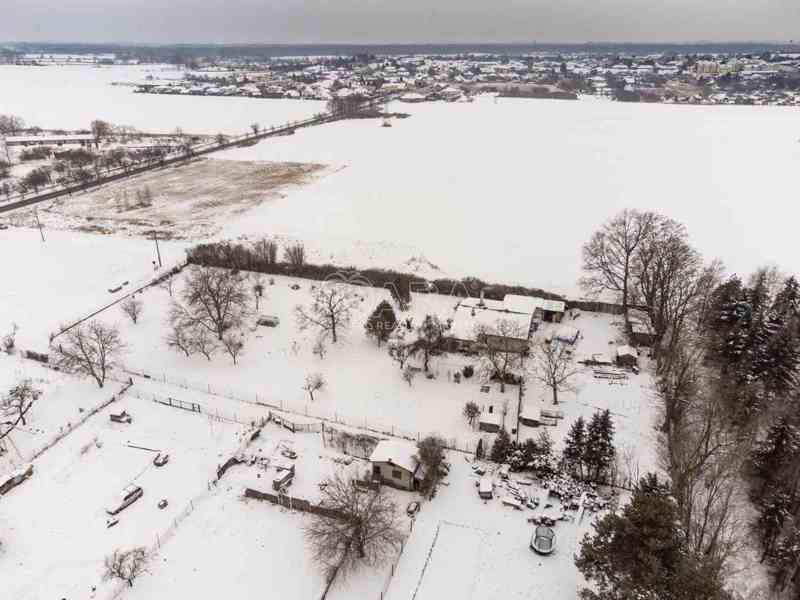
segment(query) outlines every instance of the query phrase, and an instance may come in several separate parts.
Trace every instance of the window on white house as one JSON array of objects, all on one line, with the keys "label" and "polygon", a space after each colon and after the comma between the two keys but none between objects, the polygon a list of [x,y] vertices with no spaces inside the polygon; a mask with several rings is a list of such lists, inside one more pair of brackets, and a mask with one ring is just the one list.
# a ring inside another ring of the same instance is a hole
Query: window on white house
[{"label": "window on white house", "polygon": [[402,474],[400,470],[394,469],[396,470],[392,470],[392,477],[396,479],[400,479],[402,478]]}]

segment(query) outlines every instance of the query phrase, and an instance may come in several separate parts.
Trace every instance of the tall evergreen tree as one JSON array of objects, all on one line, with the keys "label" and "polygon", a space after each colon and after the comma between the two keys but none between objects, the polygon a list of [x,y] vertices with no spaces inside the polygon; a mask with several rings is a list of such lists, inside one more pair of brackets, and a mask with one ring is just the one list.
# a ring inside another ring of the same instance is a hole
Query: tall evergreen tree
[{"label": "tall evergreen tree", "polygon": [[567,435],[562,453],[562,459],[565,466],[574,474],[582,478],[584,477],[584,469],[583,465],[586,454],[586,426],[583,417],[578,417],[571,426]]},{"label": "tall evergreen tree", "polygon": [[365,324],[366,333],[375,339],[379,347],[382,342],[386,342],[397,326],[397,319],[393,308],[387,300],[382,300],[367,320]]},{"label": "tall evergreen tree", "polygon": [[682,529],[674,525],[680,519],[677,504],[669,494],[667,487],[651,474],[644,478],[634,489],[631,501],[620,514],[612,512],[595,523],[594,534],[585,536],[575,563],[592,588],[580,590],[582,600],[617,600],[644,599],[650,600],[721,599],[724,595],[716,570],[708,567],[704,557],[692,554]]},{"label": "tall evergreen tree", "polygon": [[587,428],[584,458],[584,462],[589,470],[588,474],[595,480],[599,481],[613,464],[616,452],[613,444],[614,428],[610,412],[607,408],[604,412],[594,414]]},{"label": "tall evergreen tree", "polygon": [[760,507],[760,513],[757,524],[760,532],[763,550],[761,562],[772,552],[782,530],[790,515],[792,499],[788,493],[780,486],[773,486],[762,500]]},{"label": "tall evergreen tree", "polygon": [[503,427],[498,433],[491,450],[490,456],[490,460],[497,463],[502,463],[506,461],[511,450],[512,446],[510,437],[507,431]]},{"label": "tall evergreen tree", "polygon": [[755,473],[762,481],[761,493],[763,494],[767,487],[784,477],[785,470],[791,463],[800,459],[800,432],[787,416],[778,416],[769,428],[765,439],[756,445],[752,454],[752,461]]}]

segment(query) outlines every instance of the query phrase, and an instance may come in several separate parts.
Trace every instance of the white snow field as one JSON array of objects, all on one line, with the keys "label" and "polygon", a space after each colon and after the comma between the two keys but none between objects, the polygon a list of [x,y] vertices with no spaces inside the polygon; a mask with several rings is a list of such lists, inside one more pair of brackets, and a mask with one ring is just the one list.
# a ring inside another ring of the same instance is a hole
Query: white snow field
[{"label": "white snow field", "polygon": [[[4,335],[15,322],[19,327],[17,342],[24,349],[46,351],[49,333],[57,332],[60,324],[70,323],[91,313],[150,280],[156,273],[151,262],[158,259],[154,242],[140,239],[80,233],[69,231],[45,230],[46,243],[42,241],[36,228],[12,228],[0,231],[0,247],[4,255],[0,262],[0,273],[5,283],[0,289],[0,331]],[[165,268],[184,259],[185,243],[160,241],[159,247]],[[117,293],[108,292],[126,281],[130,282]]]},{"label": "white snow field", "polygon": [[480,98],[472,103],[391,104],[388,110],[412,113],[410,118],[392,120],[392,128],[383,128],[378,120],[346,121],[300,131],[296,135],[214,155],[231,159],[312,162],[331,165],[331,173],[275,202],[265,204],[230,224],[229,235],[279,233],[304,238],[323,257],[342,255],[344,261],[395,266],[421,255],[450,275],[474,275],[494,281],[516,282],[575,295],[581,262],[580,247],[603,221],[625,207],[658,210],[686,224],[692,239],[709,260],[719,256],[733,272],[745,273],[764,263],[776,263],[789,271],[797,269],[793,229],[799,209],[786,200],[800,159],[800,112],[784,107],[730,107],[630,104],[591,100],[573,101]]},{"label": "white snow field", "polygon": [[325,109],[325,102],[217,96],[186,96],[155,94],[137,94],[131,85],[111,85],[112,82],[141,83],[151,74],[155,79],[182,77],[182,72],[165,65],[93,67],[89,66],[59,66],[37,67],[0,65],[0,114],[14,114],[23,118],[28,125],[58,129],[88,129],[92,119],[102,119],[117,125],[128,125],[148,133],[169,133],[180,127],[187,133],[208,134],[224,133],[233,134],[247,132],[253,122],[269,127],[307,118]]}]

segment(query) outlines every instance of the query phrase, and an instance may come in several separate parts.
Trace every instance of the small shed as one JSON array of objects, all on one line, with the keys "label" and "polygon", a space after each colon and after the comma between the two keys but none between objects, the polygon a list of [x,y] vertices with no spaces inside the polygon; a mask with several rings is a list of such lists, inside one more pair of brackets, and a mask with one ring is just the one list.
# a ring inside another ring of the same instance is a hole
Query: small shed
[{"label": "small shed", "polygon": [[617,367],[632,368],[638,366],[638,354],[636,350],[630,346],[626,345],[617,347],[616,358]]},{"label": "small shed", "polygon": [[501,427],[501,415],[498,413],[485,411],[481,413],[479,420],[479,431],[490,433],[495,433],[499,431]]},{"label": "small shed", "polygon": [[537,427],[541,425],[540,418],[540,414],[538,410],[526,407],[519,415],[519,422],[523,425],[531,427]]},{"label": "small shed", "polygon": [[577,341],[580,335],[580,330],[576,327],[568,325],[562,325],[554,332],[548,336],[548,341],[557,341],[572,345]]}]

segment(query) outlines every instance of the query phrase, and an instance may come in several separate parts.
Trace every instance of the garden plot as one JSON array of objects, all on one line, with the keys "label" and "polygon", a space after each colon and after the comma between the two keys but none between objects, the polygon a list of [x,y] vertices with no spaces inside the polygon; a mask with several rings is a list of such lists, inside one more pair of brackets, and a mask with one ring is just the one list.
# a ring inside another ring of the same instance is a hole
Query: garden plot
[{"label": "garden plot", "polygon": [[[256,327],[253,320],[247,329],[244,352],[235,366],[230,357],[220,351],[209,361],[199,355],[186,356],[167,347],[164,339],[170,302],[168,291],[161,288],[149,288],[141,297],[144,307],[140,323],[132,324],[117,310],[107,311],[100,318],[120,325],[128,350],[124,360],[129,369],[192,388],[266,403],[301,414],[339,421],[357,427],[414,438],[434,432],[440,433],[461,447],[473,449],[480,434],[469,426],[462,413],[467,400],[486,401],[476,376],[457,385],[450,377],[462,367],[463,356],[443,355],[432,362],[433,380],[420,373],[410,385],[403,380],[398,364],[389,357],[385,343],[381,348],[364,334],[364,322],[380,301],[389,298],[388,291],[369,287],[355,287],[354,291],[364,297],[354,312],[350,328],[336,344],[327,344],[328,351],[323,360],[311,352],[319,332],[313,330],[299,331],[293,308],[311,301],[311,287],[320,283],[308,280],[274,276],[274,285],[266,285],[265,298],[261,302],[260,313],[279,317],[278,327]],[[311,401],[303,387],[306,375],[320,372],[328,383]],[[440,315],[446,317],[454,302],[451,297],[426,295],[426,312],[438,302]],[[509,386],[503,396],[493,390],[498,405],[507,401],[512,414],[516,406],[516,388]],[[400,315],[413,317],[415,326],[425,316],[412,305],[411,312]],[[174,294],[181,286],[177,281]]]},{"label": "garden plot", "polygon": [[135,235],[151,235],[154,230],[162,238],[200,238],[217,232],[229,219],[263,202],[280,197],[293,186],[302,185],[323,167],[316,164],[274,163],[235,161],[221,161],[199,158],[187,164],[148,172],[83,193],[63,197],[48,204],[39,213],[39,217],[49,227],[99,231],[105,233],[117,232]]},{"label": "garden plot", "polygon": [[287,600],[307,600],[319,597],[325,586],[324,576],[312,563],[301,529],[310,516],[264,502],[244,499],[236,488],[222,488],[195,511],[181,527],[178,535],[162,548],[157,560],[125,596],[129,600],[150,600],[156,598],[249,598],[266,597]]},{"label": "garden plot", "polygon": [[[46,242],[42,242],[38,230],[31,228],[11,228],[0,232],[0,246],[3,250],[0,270],[6,283],[0,289],[0,331],[4,335],[15,321],[19,326],[17,340],[19,347],[45,352],[48,345],[48,335],[58,330],[60,324],[72,322],[86,316],[150,280],[154,274],[153,261],[157,260],[155,244],[141,240],[64,231],[44,230]],[[162,242],[159,247],[165,268],[184,259],[184,245],[179,242]],[[118,292],[108,292],[122,285]]]},{"label": "garden plot", "polygon": [[0,353],[0,395],[5,395],[9,389],[26,379],[31,379],[34,388],[42,393],[26,415],[27,424],[18,426],[5,440],[5,453],[0,449],[0,481],[4,474],[27,463],[34,454],[68,431],[89,413],[119,391],[120,384],[110,381],[105,389],[100,389],[88,380],[82,380],[52,370],[32,361]]},{"label": "garden plot", "polygon": [[[206,417],[129,396],[125,396],[91,418],[53,450],[45,453],[36,463],[33,477],[3,497],[0,503],[0,528],[3,532],[3,583],[5,592],[16,600],[90,597],[91,587],[110,588],[113,584],[101,584],[104,557],[119,549],[125,550],[136,546],[155,547],[207,493],[217,466],[235,451],[243,440],[242,427],[210,420]],[[131,484],[141,486],[145,492],[142,497],[118,515],[119,522],[109,529],[106,508],[119,503],[122,489]],[[111,423],[109,415],[124,409],[133,416],[132,424]],[[156,467],[152,462],[158,451],[169,453],[170,459],[166,466]],[[163,498],[170,504],[162,510],[157,505]]]},{"label": "garden plot", "polygon": [[321,433],[293,433],[274,423],[268,423],[261,431],[260,437],[250,444],[244,454],[247,464],[235,466],[225,475],[226,485],[240,485],[242,490],[248,488],[263,492],[274,493],[273,480],[288,467],[294,467],[294,477],[290,485],[286,486],[285,491],[290,496],[316,503],[322,498],[320,484],[329,478],[337,475],[362,479],[369,479],[371,470],[368,461],[354,458],[324,447]]}]

